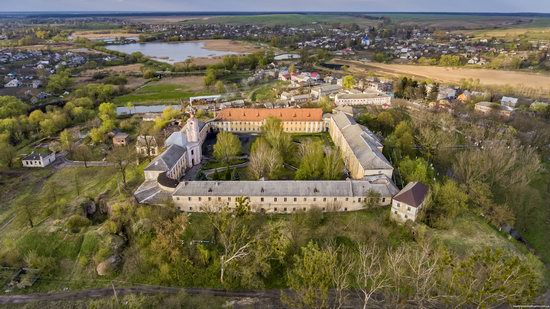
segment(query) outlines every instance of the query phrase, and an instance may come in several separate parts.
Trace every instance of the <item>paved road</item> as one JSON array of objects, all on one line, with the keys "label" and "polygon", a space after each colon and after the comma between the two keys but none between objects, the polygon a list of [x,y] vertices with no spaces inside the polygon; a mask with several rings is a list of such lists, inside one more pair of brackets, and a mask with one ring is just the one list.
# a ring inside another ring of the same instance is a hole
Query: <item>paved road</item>
[{"label": "paved road", "polygon": [[[189,288],[158,287],[154,286],[135,286],[131,287],[116,288],[116,292],[117,296],[136,294],[176,294],[183,291],[189,295],[206,295],[215,297],[248,298],[252,298],[268,300],[271,302],[278,302],[280,298],[280,290],[256,291],[230,291],[215,289]],[[114,296],[114,292],[113,288],[100,288],[78,291],[72,291],[49,293],[45,293],[21,295],[0,295],[0,304],[21,304],[33,302],[70,300],[75,300],[110,297]]]}]

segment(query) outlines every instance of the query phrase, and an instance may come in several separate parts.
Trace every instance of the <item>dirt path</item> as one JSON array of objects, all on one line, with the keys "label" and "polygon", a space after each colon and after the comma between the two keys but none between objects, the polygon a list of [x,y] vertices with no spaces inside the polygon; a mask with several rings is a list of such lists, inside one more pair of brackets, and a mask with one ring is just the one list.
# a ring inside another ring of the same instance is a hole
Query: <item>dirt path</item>
[{"label": "dirt path", "polygon": [[253,298],[268,299],[271,301],[278,302],[280,297],[280,290],[256,291],[229,291],[217,289],[189,288],[164,287],[150,286],[133,286],[135,287],[110,288],[102,288],[77,291],[72,291],[49,293],[42,293],[22,295],[0,295],[0,304],[21,304],[34,302],[55,301],[67,301],[97,298],[113,297],[115,290],[117,296],[136,294],[144,294],[148,295],[157,294],[176,294],[182,292],[192,295],[207,295],[217,297]]}]

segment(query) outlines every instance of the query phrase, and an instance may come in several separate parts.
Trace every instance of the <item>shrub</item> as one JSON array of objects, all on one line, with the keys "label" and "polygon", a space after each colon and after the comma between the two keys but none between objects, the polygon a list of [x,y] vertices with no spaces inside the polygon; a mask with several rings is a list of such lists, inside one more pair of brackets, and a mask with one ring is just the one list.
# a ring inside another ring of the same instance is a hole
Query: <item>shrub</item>
[{"label": "shrub", "polygon": [[73,215],[68,219],[66,224],[69,229],[74,233],[78,233],[79,232],[81,228],[89,226],[92,223],[88,219],[80,215]]}]

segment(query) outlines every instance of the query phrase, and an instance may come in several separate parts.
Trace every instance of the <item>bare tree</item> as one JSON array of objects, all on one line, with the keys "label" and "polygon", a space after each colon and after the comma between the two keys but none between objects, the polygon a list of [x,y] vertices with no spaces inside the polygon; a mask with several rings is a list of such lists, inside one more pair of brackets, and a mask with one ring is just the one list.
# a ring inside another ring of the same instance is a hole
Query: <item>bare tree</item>
[{"label": "bare tree", "polygon": [[351,284],[350,276],[354,270],[354,265],[353,261],[354,257],[351,251],[347,250],[340,246],[336,247],[332,244],[328,246],[327,251],[329,251],[332,256],[337,256],[338,258],[337,264],[332,269],[332,277],[333,283],[335,290],[335,299],[333,307],[338,309],[344,306],[349,296],[349,291]]},{"label": "bare tree", "polygon": [[125,147],[115,147],[111,153],[108,157],[108,160],[113,163],[116,169],[120,172],[123,183],[125,189],[127,189],[127,180],[126,171],[131,162],[134,158],[134,154],[131,148]]},{"label": "bare tree", "polygon": [[[384,255],[383,253],[376,244],[372,245],[361,245],[359,248],[359,256],[357,260],[357,271],[356,284],[362,295],[363,303],[363,308],[367,308],[369,302],[375,293],[380,292],[381,290],[390,286],[390,281],[384,269]],[[394,262],[400,262],[400,258]],[[399,254],[393,257],[400,257]]]},{"label": "bare tree", "polygon": [[227,205],[224,206],[219,206],[207,207],[207,212],[210,222],[216,231],[218,239],[223,248],[223,253],[220,257],[220,282],[224,284],[224,275],[227,267],[231,264],[250,255],[254,240],[246,225],[231,211]]}]

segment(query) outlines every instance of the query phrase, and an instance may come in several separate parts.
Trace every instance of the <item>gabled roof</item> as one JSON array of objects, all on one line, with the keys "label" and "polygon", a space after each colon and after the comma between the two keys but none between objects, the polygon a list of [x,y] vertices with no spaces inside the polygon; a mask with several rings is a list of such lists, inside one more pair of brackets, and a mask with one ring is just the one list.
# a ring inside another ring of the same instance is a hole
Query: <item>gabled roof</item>
[{"label": "gabled roof", "polygon": [[174,166],[186,152],[186,148],[184,148],[174,144],[170,146],[159,156],[154,159],[145,169],[145,171],[168,171],[174,167]]},{"label": "gabled roof", "polygon": [[30,154],[25,156],[22,160],[24,161],[31,160],[42,160],[42,158],[46,157],[52,154],[50,153],[34,153],[34,152]]},{"label": "gabled roof", "polygon": [[221,111],[217,114],[217,119],[221,121],[263,121],[269,117],[273,117],[285,121],[322,121],[322,115],[323,113],[321,108],[279,108],[273,109],[251,108],[229,108]]},{"label": "gabled roof", "polygon": [[376,136],[369,130],[367,128],[356,123],[353,117],[342,112],[336,112],[333,116],[336,125],[342,133],[346,141],[350,147],[353,153],[361,165],[365,170],[384,169],[394,169],[388,161],[379,149],[382,145]]},{"label": "gabled roof", "polygon": [[411,182],[406,185],[395,197],[394,195],[394,200],[401,202],[408,205],[416,208],[420,206],[424,201],[427,195],[429,188],[425,185],[421,183],[417,182]]}]

